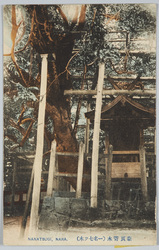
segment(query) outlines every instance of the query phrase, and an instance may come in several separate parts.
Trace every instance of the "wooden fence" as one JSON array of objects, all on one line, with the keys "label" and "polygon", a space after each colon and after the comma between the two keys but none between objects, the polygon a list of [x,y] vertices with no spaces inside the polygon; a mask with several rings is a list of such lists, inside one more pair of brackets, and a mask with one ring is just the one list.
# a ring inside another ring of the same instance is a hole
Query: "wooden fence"
[{"label": "wooden fence", "polygon": [[[99,158],[107,158],[107,164],[105,164],[106,175],[102,177],[106,179],[106,199],[110,200],[112,196],[112,179],[119,178],[141,178],[141,187],[144,200],[147,200],[147,179],[146,168],[145,151],[144,147],[141,146],[139,150],[129,151],[113,151],[113,146],[109,144],[108,150],[108,154],[99,154]],[[87,175],[83,175],[84,158],[91,158],[91,154],[85,154],[85,146],[82,142],[79,147],[79,153],[67,152],[64,153],[56,152],[56,143],[54,140],[52,143],[50,158],[50,162],[48,176],[47,192],[47,196],[52,196],[53,185],[55,178],[60,176],[65,177],[76,177],[77,179],[76,198],[80,198],[82,191],[82,178],[91,178],[91,176]],[[78,157],[78,166],[77,173],[58,173],[57,160],[58,160],[57,156],[63,156]],[[113,162],[113,155],[139,155],[139,162]],[[92,179],[91,182],[93,187],[97,189],[96,193],[98,193],[98,186],[96,182]],[[92,198],[97,200],[97,196]],[[97,179],[100,175],[98,172]]]}]

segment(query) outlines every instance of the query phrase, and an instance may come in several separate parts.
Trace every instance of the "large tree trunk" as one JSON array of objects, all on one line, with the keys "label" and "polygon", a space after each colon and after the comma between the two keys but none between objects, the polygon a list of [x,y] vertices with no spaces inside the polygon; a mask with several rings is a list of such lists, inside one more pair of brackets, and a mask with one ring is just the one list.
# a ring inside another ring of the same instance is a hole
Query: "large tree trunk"
[{"label": "large tree trunk", "polygon": [[[70,107],[70,97],[64,96],[64,90],[72,88],[72,84],[67,69],[68,63],[72,56],[72,52],[75,38],[73,34],[67,30],[67,34],[62,36],[60,35],[51,39],[49,37],[53,37],[53,34],[51,34],[51,29],[46,31],[47,24],[48,20],[47,10],[46,6],[35,6],[34,9],[32,7],[28,8],[32,15],[33,23],[31,38],[31,44],[34,49],[40,54],[44,53],[53,54],[55,59],[48,63],[48,83],[46,113],[52,118],[53,122],[54,130],[54,134],[52,139],[55,139],[57,143],[57,152],[78,152],[78,144],[74,133],[72,129]],[[58,156],[58,166],[60,172],[77,173],[78,159],[74,157],[70,157]],[[76,180],[72,178],[67,179],[73,187],[76,188]],[[81,12],[80,21],[80,27],[85,15],[85,9],[83,6],[83,16]],[[85,190],[89,190],[89,184],[82,183]],[[65,22],[68,29],[68,25],[64,16],[63,13],[60,13]],[[84,168],[84,172],[89,172],[88,169]]]}]

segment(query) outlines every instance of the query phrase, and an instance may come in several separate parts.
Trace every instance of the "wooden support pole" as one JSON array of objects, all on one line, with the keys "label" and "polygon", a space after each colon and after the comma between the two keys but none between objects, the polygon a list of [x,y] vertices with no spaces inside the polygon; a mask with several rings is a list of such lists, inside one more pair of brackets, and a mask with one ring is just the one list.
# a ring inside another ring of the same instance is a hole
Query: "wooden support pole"
[{"label": "wooden support pole", "polygon": [[56,140],[52,141],[51,150],[50,159],[49,170],[48,179],[47,192],[47,196],[52,196],[53,187],[54,177],[56,169],[56,141],[54,141]]},{"label": "wooden support pole", "polygon": [[60,177],[56,174],[59,172],[58,163],[58,157],[57,153],[59,152],[56,152],[56,159],[55,168],[55,172],[56,178],[53,184],[53,189],[57,191],[59,191],[60,179]]},{"label": "wooden support pole", "polygon": [[[87,118],[86,121],[86,132],[85,139],[86,137],[85,142],[85,146],[86,144],[85,151],[87,155],[89,152],[89,141],[90,127],[90,119]],[[87,112],[91,111],[90,110],[90,103],[88,103],[87,106]]]},{"label": "wooden support pole", "polygon": [[143,146],[144,146],[144,137],[143,130],[144,129],[140,128],[140,145]]},{"label": "wooden support pole", "polygon": [[104,63],[100,63],[102,64],[99,64],[99,73],[98,78],[97,93],[96,104],[95,113],[94,128],[93,141],[92,158],[92,162],[91,181],[91,206],[92,208],[96,208],[97,206],[97,202],[98,184],[98,165],[99,147],[99,140],[100,122],[101,115],[102,101],[102,96],[104,77]]},{"label": "wooden support pole", "polygon": [[113,153],[112,155],[113,150],[113,146],[111,145],[109,145],[108,150],[108,162],[106,172],[106,199],[109,200],[111,199],[111,179],[112,167]]},{"label": "wooden support pole", "polygon": [[[109,135],[110,134],[106,133],[105,140],[105,154],[108,154],[109,144]],[[106,157],[105,160],[105,170],[107,174],[108,159],[108,157]],[[105,194],[106,192],[106,185],[105,187]]]},{"label": "wooden support pole", "polygon": [[145,152],[145,148],[142,146],[141,145],[139,150],[140,152],[140,162],[141,178],[141,186],[143,198],[143,200],[147,201],[148,197],[147,188],[147,182],[146,167],[146,163]]},{"label": "wooden support pole", "polygon": [[23,216],[21,225],[20,234],[20,238],[23,238],[25,233],[26,223],[27,225],[27,219],[29,207],[30,198],[31,196],[32,188],[33,184],[34,172],[33,167],[32,170],[29,186],[27,196],[25,207]]},{"label": "wooden support pole", "polygon": [[82,181],[83,173],[84,157],[85,146],[81,141],[79,148],[79,153],[78,164],[77,179],[77,185],[76,194],[76,198],[81,198],[82,188]]},{"label": "wooden support pole", "polygon": [[46,101],[47,81],[47,71],[48,65],[47,58],[47,54],[43,54],[42,56],[41,54],[42,59],[41,72],[41,80],[40,93],[39,108],[38,115],[37,136],[37,142],[35,158],[33,167],[34,169],[34,182],[33,186],[32,203],[31,207],[30,224],[29,233],[32,235],[36,231],[38,224],[38,215],[40,199],[41,176],[42,164],[43,153],[44,137],[44,133],[45,115]]},{"label": "wooden support pole", "polygon": [[154,153],[156,156],[156,128],[155,126],[154,137]]},{"label": "wooden support pole", "polygon": [[14,214],[14,206],[15,192],[15,183],[16,171],[17,163],[14,161],[17,159],[14,159],[13,165],[12,180],[12,190],[11,205],[11,213]]},{"label": "wooden support pole", "polygon": [[[146,96],[151,96],[156,95],[156,90],[116,90],[112,89],[110,90],[103,90],[103,95],[128,95],[133,96],[131,95]],[[64,95],[97,95],[97,91],[95,90],[65,90],[64,93]]]}]

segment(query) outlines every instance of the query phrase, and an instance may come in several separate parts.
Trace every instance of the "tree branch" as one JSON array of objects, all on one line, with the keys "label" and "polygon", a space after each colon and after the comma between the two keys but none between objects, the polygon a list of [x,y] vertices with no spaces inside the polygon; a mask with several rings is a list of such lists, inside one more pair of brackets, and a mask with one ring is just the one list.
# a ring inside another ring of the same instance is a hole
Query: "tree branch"
[{"label": "tree branch", "polygon": [[114,89],[118,90],[122,88],[116,84],[112,78],[108,75],[107,78],[109,82],[113,85]]},{"label": "tree branch", "polygon": [[23,104],[22,106],[22,110],[20,115],[18,121],[17,125],[20,126],[21,125],[21,121],[22,121],[25,110],[25,108]]},{"label": "tree branch", "polygon": [[[25,25],[23,16],[22,14],[22,18],[21,25],[23,22],[23,30],[21,35],[17,41],[16,42],[15,46],[20,42],[23,37],[25,33]],[[20,27],[20,26],[19,25],[19,27]]]},{"label": "tree branch", "polygon": [[77,5],[76,9],[74,17],[73,17],[70,29],[72,30],[76,23],[77,23],[78,15],[78,11],[79,9]]},{"label": "tree branch", "polygon": [[12,60],[17,70],[25,85],[25,86],[29,86],[28,85],[25,79],[24,78],[24,77],[21,70],[16,62],[15,56],[14,53],[15,43],[16,37],[19,27],[21,24],[20,22],[18,26],[16,23],[16,14],[15,5],[13,5],[12,8],[12,25],[11,38],[12,42],[11,55]]},{"label": "tree branch", "polygon": [[32,120],[23,138],[19,145],[21,147],[22,147],[28,138],[30,134],[34,121],[35,120]]},{"label": "tree branch", "polygon": [[128,71],[126,70],[120,71],[116,70],[116,69],[113,63],[112,64],[112,60],[110,58],[108,59],[110,62],[112,67],[117,74],[121,74],[125,73],[129,74],[133,74],[136,73],[132,71]]},{"label": "tree branch", "polygon": [[94,23],[94,21],[96,16],[97,8],[96,10],[95,8],[94,13],[91,25],[91,31],[92,31]]},{"label": "tree branch", "polygon": [[70,74],[69,70],[68,69],[69,65],[72,60],[80,51],[77,52],[72,56],[68,62],[64,71],[58,74],[55,78],[50,84],[47,90],[48,93],[49,91],[51,86],[59,77],[60,76],[66,72],[68,72]]},{"label": "tree branch", "polygon": [[140,81],[140,79],[141,75],[138,75],[136,79],[131,83],[130,84],[127,88],[128,90],[132,90],[134,88],[138,81]]},{"label": "tree branch", "polygon": [[17,138],[13,135],[5,135],[5,137],[6,137],[10,140],[11,140],[15,143],[17,143]]},{"label": "tree branch", "polygon": [[[17,54],[25,50],[28,46],[30,42],[31,36],[33,31],[34,23],[34,19],[35,11],[34,9],[33,14],[32,21],[30,33],[29,37],[27,42],[23,48],[17,51],[14,51],[14,54]],[[3,56],[11,56],[11,52],[10,54],[3,54]]]},{"label": "tree branch", "polygon": [[15,123],[13,119],[11,119],[9,120],[10,126],[11,126],[15,128],[23,135],[25,135],[26,132],[24,128],[20,126],[16,123]]},{"label": "tree branch", "polygon": [[86,5],[82,5],[81,8],[80,17],[79,18],[78,29],[80,29],[84,27],[85,19],[86,9]]},{"label": "tree branch", "polygon": [[32,73],[32,69],[33,57],[33,48],[32,46],[30,53],[30,62],[29,75],[29,81],[30,83]]},{"label": "tree branch", "polygon": [[61,16],[66,26],[68,27],[68,21],[66,16],[62,10],[58,5],[57,7],[56,7],[59,12],[59,13]]}]

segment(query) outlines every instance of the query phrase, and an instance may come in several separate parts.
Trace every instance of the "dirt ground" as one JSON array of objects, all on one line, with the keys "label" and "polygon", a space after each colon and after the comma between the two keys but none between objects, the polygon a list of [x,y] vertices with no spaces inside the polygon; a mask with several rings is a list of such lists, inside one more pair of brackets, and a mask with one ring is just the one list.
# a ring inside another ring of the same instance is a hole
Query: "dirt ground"
[{"label": "dirt ground", "polygon": [[25,235],[22,239],[20,236],[20,228],[22,217],[4,217],[3,237],[3,241],[4,245],[134,245],[156,245],[156,231],[151,229],[122,229],[114,228],[110,229],[102,228],[70,228],[66,231],[60,231],[60,232],[49,230],[44,231],[40,230],[30,234],[29,231],[29,217],[28,219],[27,226],[25,231]]}]

